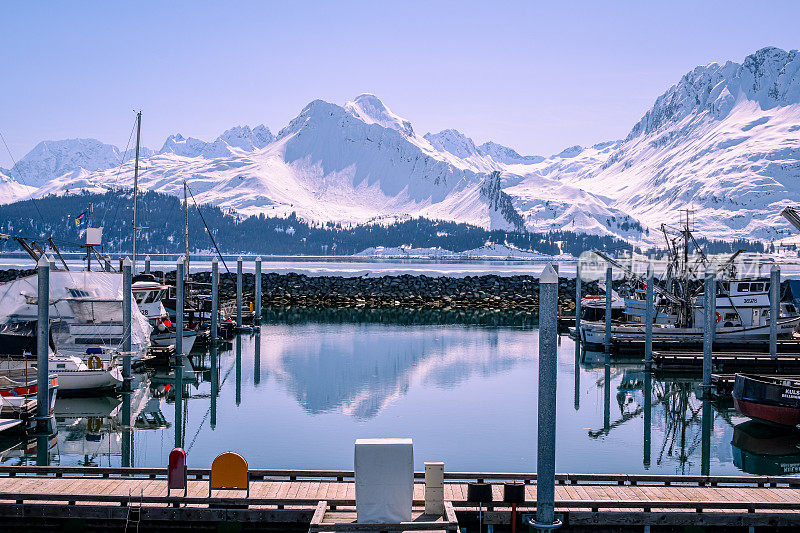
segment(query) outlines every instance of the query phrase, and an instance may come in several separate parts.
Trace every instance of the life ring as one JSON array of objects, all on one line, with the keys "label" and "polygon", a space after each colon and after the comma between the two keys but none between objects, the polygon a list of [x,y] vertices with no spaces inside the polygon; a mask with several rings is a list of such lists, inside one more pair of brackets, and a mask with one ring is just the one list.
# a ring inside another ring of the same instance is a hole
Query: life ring
[{"label": "life ring", "polygon": [[722,317],[721,316],[719,312],[716,312],[716,323],[718,323],[720,322]]},{"label": "life ring", "polygon": [[89,433],[99,433],[102,426],[102,419],[93,417],[92,417],[87,420],[87,429]]},{"label": "life ring", "polygon": [[102,370],[102,361],[98,355],[91,355],[87,361],[87,365],[90,370]]}]

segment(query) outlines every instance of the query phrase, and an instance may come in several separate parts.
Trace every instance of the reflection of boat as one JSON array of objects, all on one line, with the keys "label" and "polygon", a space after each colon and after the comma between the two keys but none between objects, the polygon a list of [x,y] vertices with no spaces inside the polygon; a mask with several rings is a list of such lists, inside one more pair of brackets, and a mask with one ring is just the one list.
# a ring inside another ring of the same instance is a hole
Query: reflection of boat
[{"label": "reflection of boat", "polygon": [[753,421],[748,421],[735,426],[731,444],[734,464],[747,473],[759,475],[784,475],[800,473],[800,434],[787,428],[782,428]]},{"label": "reflection of boat", "polygon": [[783,376],[767,376],[744,374],[736,374],[733,392],[734,408],[745,416],[778,425],[794,427],[800,425],[800,379]]}]

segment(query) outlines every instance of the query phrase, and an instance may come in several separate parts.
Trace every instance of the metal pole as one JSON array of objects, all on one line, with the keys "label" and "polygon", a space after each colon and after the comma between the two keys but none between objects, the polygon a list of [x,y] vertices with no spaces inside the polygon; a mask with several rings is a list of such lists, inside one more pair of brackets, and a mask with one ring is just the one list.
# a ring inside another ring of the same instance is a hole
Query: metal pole
[{"label": "metal pole", "polygon": [[123,301],[122,305],[123,327],[123,345],[122,349],[124,386],[127,391],[130,387],[131,373],[132,331],[131,322],[132,324],[132,300],[131,302],[132,293],[131,289],[132,283],[132,261],[126,257],[123,262],[123,268],[122,272],[123,282]]},{"label": "metal pole", "polygon": [[255,282],[254,325],[260,324],[261,316],[262,294],[262,276],[261,272],[262,266],[262,262],[261,257],[257,257],[255,261]]},{"label": "metal pole", "polygon": [[612,268],[609,266],[606,271],[606,290],[605,323],[605,329],[604,346],[606,352],[610,351],[611,341],[611,326],[612,304]]},{"label": "metal pole", "polygon": [[37,404],[36,408],[37,420],[37,433],[50,433],[49,372],[49,287],[50,265],[48,258],[43,254],[37,264],[38,293],[37,352]]},{"label": "metal pole", "polygon": [[212,342],[216,340],[218,336],[218,296],[219,274],[219,267],[218,260],[215,256],[212,261],[212,299],[211,306],[212,304],[211,321],[211,336]]},{"label": "metal pole", "polygon": [[184,269],[185,263],[183,257],[176,262],[176,328],[175,351],[175,355],[179,356],[183,354],[184,315]]},{"label": "metal pole", "polygon": [[654,314],[653,303],[653,289],[654,277],[652,264],[649,264],[647,269],[646,292],[645,299],[646,297],[645,324],[645,363],[648,368],[652,362],[652,341]]},{"label": "metal pole", "polygon": [[145,268],[144,273],[149,275],[151,271],[151,259],[149,255],[148,254],[145,258]]},{"label": "metal pole", "polygon": [[242,260],[243,262],[241,255],[237,259],[237,269],[236,292],[236,328],[242,328]]},{"label": "metal pole", "polygon": [[713,349],[713,332],[716,327],[715,307],[716,293],[715,286],[716,288],[715,269],[709,266],[705,274],[704,301],[704,320],[703,343],[703,388],[711,388],[711,380]]},{"label": "metal pole", "polygon": [[778,323],[780,316],[780,268],[775,264],[772,265],[770,273],[770,332],[770,355],[772,359],[777,359],[777,347]]},{"label": "metal pole", "polygon": [[557,338],[558,275],[549,263],[542,273],[539,280],[539,374],[538,397],[538,438],[537,461],[537,492],[536,525],[547,527],[555,523],[554,509],[556,425]]}]

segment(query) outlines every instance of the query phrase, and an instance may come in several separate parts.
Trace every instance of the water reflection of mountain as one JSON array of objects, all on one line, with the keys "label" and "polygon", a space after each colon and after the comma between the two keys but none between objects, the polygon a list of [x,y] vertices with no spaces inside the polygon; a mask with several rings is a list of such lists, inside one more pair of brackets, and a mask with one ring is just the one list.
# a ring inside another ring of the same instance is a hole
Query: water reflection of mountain
[{"label": "water reflection of mountain", "polygon": [[414,383],[450,389],[475,374],[487,376],[509,369],[518,361],[533,357],[531,347],[536,341],[535,332],[491,329],[467,332],[457,327],[410,327],[351,323],[333,324],[302,321],[297,327],[261,328],[261,356],[276,379],[285,383],[303,407],[312,414],[340,410],[364,420],[373,417],[396,398],[405,394]]},{"label": "water reflection of mountain", "polygon": [[314,323],[320,324],[329,323],[357,323],[364,324],[375,323],[410,326],[415,325],[462,325],[486,327],[515,327],[534,328],[538,323],[536,315],[530,311],[510,310],[465,309],[404,309],[382,308],[373,309],[367,308],[331,308],[269,307],[264,310],[262,324],[277,324],[286,325]]}]

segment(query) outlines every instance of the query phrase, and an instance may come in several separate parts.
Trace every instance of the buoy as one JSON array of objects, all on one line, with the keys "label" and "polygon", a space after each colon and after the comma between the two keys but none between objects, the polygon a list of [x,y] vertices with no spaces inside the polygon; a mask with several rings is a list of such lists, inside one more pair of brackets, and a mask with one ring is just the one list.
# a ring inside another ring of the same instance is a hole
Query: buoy
[{"label": "buoy", "polygon": [[164,324],[167,328],[172,327],[172,324],[170,320],[169,319],[165,319],[164,322]]},{"label": "buoy", "polygon": [[102,361],[98,355],[92,355],[88,358],[87,365],[90,370],[98,370],[102,369]]}]

